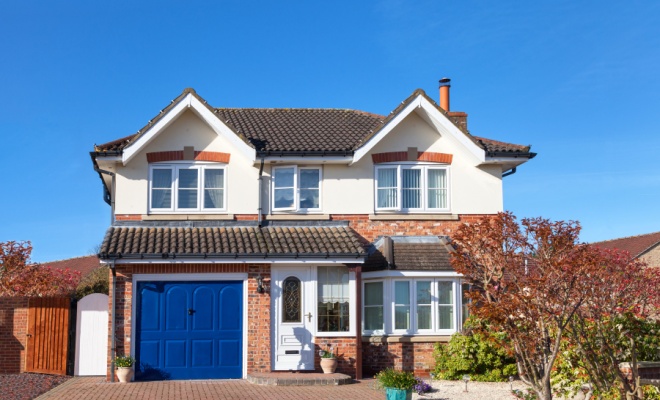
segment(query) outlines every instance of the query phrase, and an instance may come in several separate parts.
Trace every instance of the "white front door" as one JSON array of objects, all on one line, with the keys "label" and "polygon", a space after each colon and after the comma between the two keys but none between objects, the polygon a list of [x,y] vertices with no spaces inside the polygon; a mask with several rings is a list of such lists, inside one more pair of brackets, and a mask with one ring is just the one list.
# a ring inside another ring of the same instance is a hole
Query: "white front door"
[{"label": "white front door", "polygon": [[285,268],[272,266],[272,275],[271,293],[273,297],[271,315],[274,316],[273,357],[273,370],[314,370],[314,347],[312,343],[312,325],[315,320],[313,313],[313,283],[311,279],[311,267],[305,267]]}]

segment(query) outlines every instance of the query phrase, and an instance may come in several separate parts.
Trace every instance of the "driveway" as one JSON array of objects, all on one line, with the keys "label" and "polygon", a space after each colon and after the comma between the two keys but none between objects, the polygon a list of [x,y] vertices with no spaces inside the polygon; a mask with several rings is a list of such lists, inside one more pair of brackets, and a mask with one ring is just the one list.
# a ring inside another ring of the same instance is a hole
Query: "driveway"
[{"label": "driveway", "polygon": [[219,399],[223,400],[234,399],[250,399],[259,400],[274,399],[296,400],[311,399],[318,400],[377,399],[381,400],[385,398],[384,392],[372,389],[374,380],[365,380],[352,384],[336,386],[265,386],[253,384],[243,380],[210,380],[188,381],[170,381],[119,383],[107,383],[104,377],[75,377],[36,398],[40,400],[59,399],[76,400],[104,400],[129,399],[156,400]]}]

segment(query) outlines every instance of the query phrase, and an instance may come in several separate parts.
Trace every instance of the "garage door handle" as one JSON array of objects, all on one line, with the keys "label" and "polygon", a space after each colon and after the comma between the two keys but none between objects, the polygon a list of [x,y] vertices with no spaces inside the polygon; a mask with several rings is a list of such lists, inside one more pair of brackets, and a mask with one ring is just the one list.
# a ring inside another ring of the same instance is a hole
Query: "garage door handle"
[{"label": "garage door handle", "polygon": [[188,315],[193,315],[196,311],[192,309],[188,309]]}]

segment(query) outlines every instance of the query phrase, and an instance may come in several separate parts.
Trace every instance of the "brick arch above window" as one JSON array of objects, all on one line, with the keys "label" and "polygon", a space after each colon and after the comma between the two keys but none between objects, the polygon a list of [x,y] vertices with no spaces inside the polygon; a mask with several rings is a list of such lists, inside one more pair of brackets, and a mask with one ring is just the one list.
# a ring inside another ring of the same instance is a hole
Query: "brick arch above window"
[{"label": "brick arch above window", "polygon": [[372,154],[372,160],[374,164],[393,162],[418,161],[439,163],[446,164],[452,164],[453,154],[433,152],[417,152],[417,157],[409,157],[409,151],[400,151],[398,152],[389,152]]},{"label": "brick arch above window", "polygon": [[[184,156],[184,151],[181,150],[177,151],[167,151],[147,153],[147,159],[148,163],[175,161],[183,161],[187,159]],[[192,161],[204,161],[225,163],[229,163],[230,159],[230,154],[221,152],[199,151],[194,151],[194,157]]]}]

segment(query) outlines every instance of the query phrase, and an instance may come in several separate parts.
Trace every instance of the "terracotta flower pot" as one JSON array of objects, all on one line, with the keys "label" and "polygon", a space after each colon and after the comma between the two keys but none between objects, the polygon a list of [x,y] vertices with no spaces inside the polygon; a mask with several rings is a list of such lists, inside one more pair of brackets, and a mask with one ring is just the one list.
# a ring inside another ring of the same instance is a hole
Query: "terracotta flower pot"
[{"label": "terracotta flower pot", "polygon": [[133,367],[117,367],[117,371],[116,373],[120,383],[124,383],[131,382],[133,379],[133,375],[134,371]]},{"label": "terracotta flower pot", "polygon": [[330,373],[334,373],[337,366],[337,362],[336,358],[321,358],[320,364],[322,369],[324,373],[328,374]]}]

